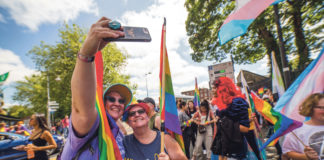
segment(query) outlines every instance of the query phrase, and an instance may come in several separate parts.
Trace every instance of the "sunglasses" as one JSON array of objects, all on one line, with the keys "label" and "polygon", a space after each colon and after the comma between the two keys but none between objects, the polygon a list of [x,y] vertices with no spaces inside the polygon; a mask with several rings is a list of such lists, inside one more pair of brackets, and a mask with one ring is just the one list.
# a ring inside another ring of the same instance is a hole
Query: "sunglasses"
[{"label": "sunglasses", "polygon": [[[108,101],[113,103],[116,102],[117,99],[115,97],[107,96],[106,95],[106,100],[108,100]],[[119,104],[125,104],[125,99],[118,99]]]},{"label": "sunglasses", "polygon": [[140,110],[129,112],[129,117],[132,117],[136,115],[137,112],[140,116],[141,115],[146,112],[145,111],[144,109],[140,109]]},{"label": "sunglasses", "polygon": [[314,108],[318,108],[319,109],[324,110],[324,106],[314,106]]}]

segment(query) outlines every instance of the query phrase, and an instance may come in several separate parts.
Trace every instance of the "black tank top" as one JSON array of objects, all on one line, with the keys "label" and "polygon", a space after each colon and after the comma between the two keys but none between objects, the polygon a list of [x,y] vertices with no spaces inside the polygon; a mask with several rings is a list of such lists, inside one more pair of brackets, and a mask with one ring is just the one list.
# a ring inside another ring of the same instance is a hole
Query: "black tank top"
[{"label": "black tank top", "polygon": [[[33,140],[31,140],[33,145],[41,147],[39,146],[46,146],[47,142],[47,141],[41,138],[40,138],[44,131],[41,132],[39,137]],[[32,160],[48,160],[48,157],[46,151],[35,151],[35,158]]]}]

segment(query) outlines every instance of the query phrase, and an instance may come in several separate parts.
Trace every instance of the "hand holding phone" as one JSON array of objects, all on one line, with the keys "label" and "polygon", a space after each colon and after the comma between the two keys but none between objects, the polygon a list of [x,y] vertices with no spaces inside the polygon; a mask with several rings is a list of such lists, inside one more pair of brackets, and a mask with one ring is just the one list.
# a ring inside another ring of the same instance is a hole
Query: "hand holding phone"
[{"label": "hand holding phone", "polygon": [[150,42],[151,40],[151,38],[148,29],[144,27],[137,27],[125,26],[121,27],[121,25],[119,22],[115,21],[111,21],[108,25],[109,28],[115,30],[122,30],[125,34],[125,36],[117,38],[104,38],[105,41],[115,41],[132,42]]}]

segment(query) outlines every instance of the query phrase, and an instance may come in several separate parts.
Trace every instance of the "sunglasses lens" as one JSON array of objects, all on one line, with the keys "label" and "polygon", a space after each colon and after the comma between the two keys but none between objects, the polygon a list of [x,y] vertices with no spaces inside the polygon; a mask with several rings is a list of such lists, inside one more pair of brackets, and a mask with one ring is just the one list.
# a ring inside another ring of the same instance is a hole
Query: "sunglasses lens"
[{"label": "sunglasses lens", "polygon": [[123,99],[119,99],[119,101],[118,101],[120,104],[124,104],[125,102],[125,100]]},{"label": "sunglasses lens", "polygon": [[146,111],[144,110],[138,110],[137,113],[142,114]]},{"label": "sunglasses lens", "polygon": [[142,110],[133,111],[129,113],[129,117],[132,117],[136,115],[137,112],[139,115],[140,115],[146,112],[145,111],[144,109],[140,109]]},{"label": "sunglasses lens", "polygon": [[107,99],[109,100],[107,101],[114,102],[117,100],[113,97],[109,97],[109,95]]}]

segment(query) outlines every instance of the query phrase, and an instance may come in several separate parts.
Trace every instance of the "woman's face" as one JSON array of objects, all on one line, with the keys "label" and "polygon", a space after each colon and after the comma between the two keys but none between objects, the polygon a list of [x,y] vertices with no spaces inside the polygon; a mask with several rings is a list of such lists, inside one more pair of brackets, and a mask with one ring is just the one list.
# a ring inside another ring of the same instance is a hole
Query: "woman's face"
[{"label": "woman's face", "polygon": [[193,109],[194,107],[194,106],[193,102],[189,102],[188,105],[189,109]]},{"label": "woman's face", "polygon": [[34,126],[38,125],[38,123],[35,115],[32,115],[29,122],[29,126]]},{"label": "woman's face", "polygon": [[323,98],[321,99],[320,99],[317,105],[313,107],[313,114],[311,118],[319,121],[324,122],[324,98]]},{"label": "woman's face", "polygon": [[201,112],[206,112],[207,110],[208,109],[204,106],[201,106],[200,109]]}]

